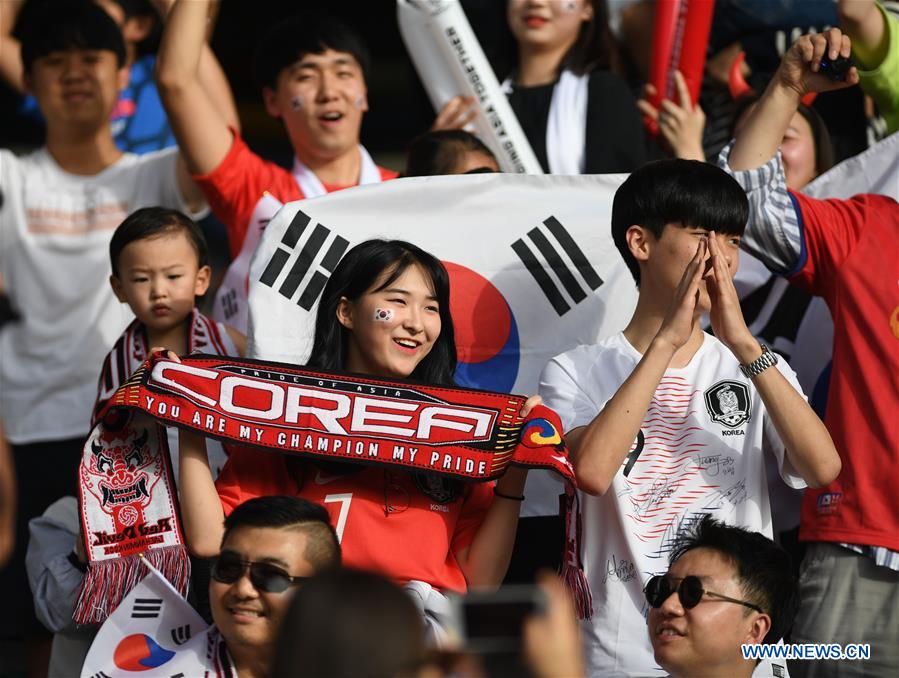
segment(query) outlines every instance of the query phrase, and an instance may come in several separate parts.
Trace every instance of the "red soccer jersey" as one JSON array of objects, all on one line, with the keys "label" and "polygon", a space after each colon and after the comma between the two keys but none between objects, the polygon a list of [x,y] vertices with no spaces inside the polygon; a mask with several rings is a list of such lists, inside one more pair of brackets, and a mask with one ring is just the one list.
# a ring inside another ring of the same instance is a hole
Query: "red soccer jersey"
[{"label": "red soccer jersey", "polygon": [[833,360],[825,422],[843,461],[840,476],[825,488],[807,490],[803,499],[801,536],[802,540],[843,542],[883,547],[899,551],[899,494],[892,485],[899,474],[899,428],[896,424],[899,397],[899,204],[888,197],[862,194],[847,200],[815,200],[799,194],[791,194],[798,207],[804,248],[793,283],[826,300],[834,320]]},{"label": "red soccer jersey", "polygon": [[[232,259],[239,254],[255,207],[266,191],[282,203],[303,199],[304,195],[291,172],[276,164],[265,160],[251,151],[241,137],[235,131],[233,142],[229,152],[216,169],[206,175],[192,175],[194,180],[203,192],[214,214],[226,227]],[[382,181],[397,177],[397,173],[378,166]],[[324,188],[329,192],[351,187],[323,184]]]},{"label": "red soccer jersey", "polygon": [[242,502],[255,497],[269,495],[299,496],[324,506],[328,511],[341,542],[343,562],[347,566],[376,571],[402,584],[412,580],[423,581],[442,591],[466,592],[468,586],[454,554],[469,546],[491,503],[493,482],[466,484],[460,497],[449,503],[438,503],[421,492],[407,472],[370,466],[350,475],[333,475],[306,461],[304,483],[299,489],[282,455],[234,447],[228,462],[219,476],[216,485],[226,516]]}]

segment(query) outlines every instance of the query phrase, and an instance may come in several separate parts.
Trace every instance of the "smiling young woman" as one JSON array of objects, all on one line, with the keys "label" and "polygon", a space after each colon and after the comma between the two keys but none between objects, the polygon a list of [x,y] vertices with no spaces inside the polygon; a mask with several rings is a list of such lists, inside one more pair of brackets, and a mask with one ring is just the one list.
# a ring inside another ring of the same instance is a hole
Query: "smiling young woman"
[{"label": "smiling young woman", "polygon": [[[237,449],[214,485],[205,459],[205,439],[182,431],[180,447],[181,463],[182,513],[190,549],[198,555],[209,556],[219,553],[223,517],[244,500],[257,496],[281,494],[299,496],[322,505],[329,511],[342,545],[343,560],[348,566],[375,571],[415,590],[425,603],[440,606],[444,591],[465,592],[469,586],[497,586],[503,578],[511,555],[526,471],[511,467],[497,483],[465,483],[435,475],[336,462],[317,462]],[[449,276],[439,259],[404,241],[369,240],[351,249],[337,266],[324,291],[317,313],[315,336],[308,367],[356,372],[377,377],[411,379],[430,384],[453,385],[456,351],[449,301]],[[539,400],[533,397],[522,410],[525,415]]]}]

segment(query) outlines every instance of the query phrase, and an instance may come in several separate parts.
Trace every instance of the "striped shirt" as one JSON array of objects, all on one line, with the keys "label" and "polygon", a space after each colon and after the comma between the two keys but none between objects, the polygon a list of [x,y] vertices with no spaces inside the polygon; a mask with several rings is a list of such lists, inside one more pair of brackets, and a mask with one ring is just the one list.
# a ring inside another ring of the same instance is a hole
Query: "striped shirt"
[{"label": "striped shirt", "polygon": [[[742,241],[742,247],[765,264],[771,271],[786,276],[796,274],[805,264],[805,251],[800,223],[793,197],[787,189],[782,158],[779,152],[765,164],[757,168],[743,171],[733,171],[727,163],[734,143],[730,142],[719,154],[718,166],[732,176],[746,192],[750,207],[749,219]],[[899,552],[884,547],[861,544],[841,543],[844,547],[873,559],[876,565],[899,572]]]}]

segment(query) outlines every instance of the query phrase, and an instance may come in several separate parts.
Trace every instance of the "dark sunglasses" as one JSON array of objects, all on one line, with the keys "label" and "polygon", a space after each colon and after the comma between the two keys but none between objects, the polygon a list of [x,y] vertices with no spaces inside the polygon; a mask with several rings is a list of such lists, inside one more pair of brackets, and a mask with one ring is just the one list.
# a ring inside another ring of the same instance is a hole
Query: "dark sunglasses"
[{"label": "dark sunglasses", "polygon": [[257,590],[272,593],[283,593],[289,586],[298,584],[310,578],[303,576],[291,576],[283,569],[270,563],[246,561],[234,555],[224,554],[212,560],[212,565],[210,575],[216,581],[227,584],[231,584],[239,580],[249,568],[249,577],[252,584]]},{"label": "dark sunglasses", "polygon": [[743,605],[760,613],[764,611],[755,604],[705,590],[699,577],[692,575],[682,578],[675,589],[672,584],[672,579],[664,575],[656,575],[649,579],[643,590],[647,601],[653,609],[661,607],[671,594],[676,590],[681,604],[685,609],[691,609],[700,603],[705,594],[725,601]]}]

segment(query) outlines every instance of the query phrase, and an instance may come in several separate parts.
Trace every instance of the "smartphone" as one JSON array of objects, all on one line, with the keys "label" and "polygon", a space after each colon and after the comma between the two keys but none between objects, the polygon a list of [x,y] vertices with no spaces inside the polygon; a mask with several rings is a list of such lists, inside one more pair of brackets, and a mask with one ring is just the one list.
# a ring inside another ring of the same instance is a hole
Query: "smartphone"
[{"label": "smartphone", "polygon": [[851,58],[841,56],[834,60],[830,60],[826,54],[821,59],[819,72],[827,76],[832,80],[842,82],[846,80],[849,70],[854,64]]},{"label": "smartphone", "polygon": [[456,617],[467,650],[480,656],[489,676],[518,675],[528,675],[521,662],[523,622],[530,616],[544,613],[548,605],[543,590],[534,585],[510,585],[493,592],[472,592],[456,600]]}]

